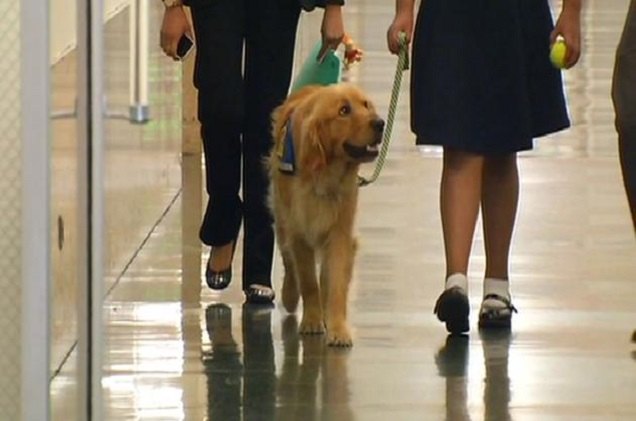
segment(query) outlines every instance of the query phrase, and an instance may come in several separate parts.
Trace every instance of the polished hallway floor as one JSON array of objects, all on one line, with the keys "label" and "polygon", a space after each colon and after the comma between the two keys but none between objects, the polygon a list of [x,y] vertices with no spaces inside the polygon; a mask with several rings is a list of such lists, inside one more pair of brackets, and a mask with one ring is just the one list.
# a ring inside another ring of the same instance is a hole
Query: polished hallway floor
[{"label": "polished hallway floor", "polygon": [[[613,54],[628,2],[623,0],[586,1],[584,60],[565,76],[574,128],[539,142],[536,150],[520,158],[521,200],[511,262],[512,295],[517,309],[511,332],[479,332],[476,323],[484,267],[483,236],[478,228],[470,268],[471,331],[468,336],[449,338],[431,310],[444,282],[443,251],[438,206],[438,185],[441,166],[438,149],[417,149],[408,128],[408,80],[403,88],[389,159],[379,181],[361,191],[358,225],[360,245],[350,297],[350,317],[355,345],[351,350],[328,349],[320,337],[302,337],[297,334],[298,319],[277,305],[272,309],[244,307],[239,272],[228,290],[215,293],[202,286],[200,275],[208,255],[196,238],[202,208],[199,158],[183,157],[183,188],[107,298],[104,313],[104,406],[107,420],[407,420],[636,420],[636,345],[629,342],[636,325],[636,245],[620,178],[609,93]],[[368,0],[347,7],[347,28],[365,50],[365,59],[348,77],[369,91],[383,114],[386,110],[396,59],[385,52],[384,34],[393,10],[392,2]],[[315,40],[319,22],[314,15],[305,18],[298,49],[307,52]],[[277,261],[274,276],[275,289],[280,289],[282,269]],[[237,253],[233,270],[239,271],[241,255]]]},{"label": "polished hallway floor", "polygon": [[[468,337],[449,338],[432,313],[432,306],[441,286],[443,269],[433,184],[440,162],[408,152],[374,186],[364,189],[359,223],[362,242],[351,297],[351,314],[355,345],[350,351],[327,349],[321,337],[298,337],[296,317],[279,308],[268,310],[244,307],[238,281],[222,294],[201,289],[198,274],[202,261],[194,230],[182,229],[183,211],[197,213],[183,202],[175,203],[108,300],[105,385],[109,419],[218,420],[249,419],[260,420],[372,420],[401,419],[496,420],[505,419],[536,420],[630,420],[636,418],[636,363],[629,337],[636,324],[635,247],[623,207],[613,159],[577,160],[530,159],[522,161],[526,207],[522,208],[513,261],[513,293],[518,310],[511,333],[477,332],[475,318]],[[483,257],[478,239],[475,245],[476,258],[471,269],[473,315],[479,303]],[[408,182],[416,169],[429,176],[418,182]],[[566,180],[554,180],[557,173],[570,174]]]},{"label": "polished hallway floor", "polygon": [[[629,354],[636,348],[627,342],[636,320],[635,246],[620,201],[620,187],[608,181],[617,177],[613,159],[581,161],[523,160],[525,200],[547,203],[523,207],[516,243],[513,267],[514,297],[519,310],[511,334],[483,334],[473,328],[469,337],[449,339],[431,311],[442,277],[441,252],[434,199],[435,189],[426,181],[407,183],[409,172],[419,169],[433,179],[439,168],[438,160],[405,153],[397,167],[389,169],[377,185],[364,189],[359,223],[362,242],[352,294],[352,320],[355,344],[351,351],[326,349],[321,337],[302,338],[296,334],[297,320],[280,309],[264,310],[243,307],[238,281],[222,294],[201,289],[197,270],[202,262],[194,231],[182,230],[182,210],[196,214],[197,208],[176,202],[109,299],[105,382],[110,419],[241,419],[305,420],[463,419],[635,419],[636,363]],[[483,261],[477,241],[471,284],[474,311],[480,296],[479,280]],[[572,180],[553,180],[560,171]],[[596,190],[606,198],[594,200]]]}]

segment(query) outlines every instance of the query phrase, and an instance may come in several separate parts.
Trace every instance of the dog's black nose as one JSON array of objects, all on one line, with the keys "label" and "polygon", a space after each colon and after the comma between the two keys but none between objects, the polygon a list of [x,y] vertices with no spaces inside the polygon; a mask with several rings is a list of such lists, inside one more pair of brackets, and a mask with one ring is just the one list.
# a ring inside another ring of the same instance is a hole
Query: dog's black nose
[{"label": "dog's black nose", "polygon": [[371,125],[374,131],[378,132],[379,133],[383,132],[385,124],[384,120],[380,118],[378,118],[371,121]]}]

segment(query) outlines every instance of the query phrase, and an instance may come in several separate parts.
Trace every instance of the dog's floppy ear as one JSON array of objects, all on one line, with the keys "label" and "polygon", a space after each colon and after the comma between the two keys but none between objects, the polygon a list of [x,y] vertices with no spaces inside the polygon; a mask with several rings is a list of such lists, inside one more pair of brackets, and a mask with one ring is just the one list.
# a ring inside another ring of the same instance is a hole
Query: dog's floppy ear
[{"label": "dog's floppy ear", "polygon": [[280,146],[280,145],[284,140],[285,129],[288,121],[290,117],[293,112],[292,104],[285,102],[274,110],[272,114],[272,136],[276,151]]},{"label": "dog's floppy ear", "polygon": [[272,136],[274,140],[274,144],[278,148],[283,141],[286,128],[290,118],[294,112],[304,100],[317,90],[320,88],[316,86],[308,86],[290,95],[283,104],[276,108],[272,114]]},{"label": "dog's floppy ear", "polygon": [[315,172],[319,171],[327,165],[329,151],[328,146],[325,142],[324,127],[323,129],[322,123],[318,118],[314,117],[307,121],[306,125],[303,129],[303,135],[301,141],[301,161],[304,168],[308,168],[311,172]]}]

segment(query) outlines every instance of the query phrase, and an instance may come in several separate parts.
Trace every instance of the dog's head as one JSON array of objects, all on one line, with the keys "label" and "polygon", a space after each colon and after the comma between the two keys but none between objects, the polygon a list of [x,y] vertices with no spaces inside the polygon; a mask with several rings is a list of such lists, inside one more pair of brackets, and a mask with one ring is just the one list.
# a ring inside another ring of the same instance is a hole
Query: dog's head
[{"label": "dog's head", "polygon": [[378,147],[381,142],[385,123],[378,115],[372,102],[362,90],[352,85],[340,84],[322,87],[309,87],[290,97],[275,116],[275,127],[282,128],[285,123],[278,120],[290,121],[295,144],[298,148],[298,157],[301,165],[314,171],[319,170],[334,161],[342,161],[354,163],[372,162],[378,155]]}]

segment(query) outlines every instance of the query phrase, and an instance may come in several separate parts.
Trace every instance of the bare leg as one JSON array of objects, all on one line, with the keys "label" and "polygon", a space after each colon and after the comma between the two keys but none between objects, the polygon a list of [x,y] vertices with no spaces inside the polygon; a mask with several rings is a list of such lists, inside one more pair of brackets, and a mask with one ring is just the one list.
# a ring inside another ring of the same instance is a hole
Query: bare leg
[{"label": "bare leg", "polygon": [[519,179],[516,158],[516,154],[486,158],[484,167],[482,199],[482,210],[486,256],[486,271],[483,289],[483,299],[480,311],[479,324],[480,328],[489,328],[494,327],[509,328],[513,310],[509,289],[508,272],[510,246],[517,210],[519,190]]},{"label": "bare leg", "polygon": [[480,202],[482,177],[482,170],[485,159],[481,156],[455,150],[445,149],[441,184],[440,203],[446,257],[447,277],[455,273],[467,273],[469,259]]},{"label": "bare leg", "polygon": [[483,184],[481,202],[486,254],[486,278],[508,279],[509,254],[511,241],[517,210],[519,191],[519,179],[516,158],[516,154],[486,158],[483,173]]},{"label": "bare leg", "polygon": [[446,148],[444,152],[444,158],[440,196],[440,206],[445,248],[446,264],[446,276],[445,289],[436,302],[434,311],[437,315],[438,319],[446,324],[446,328],[450,333],[457,334],[469,331],[469,303],[467,295],[467,281],[466,277],[480,201],[484,157],[478,155]]}]

